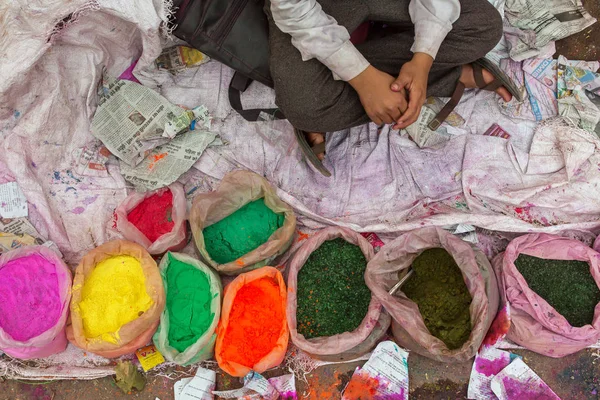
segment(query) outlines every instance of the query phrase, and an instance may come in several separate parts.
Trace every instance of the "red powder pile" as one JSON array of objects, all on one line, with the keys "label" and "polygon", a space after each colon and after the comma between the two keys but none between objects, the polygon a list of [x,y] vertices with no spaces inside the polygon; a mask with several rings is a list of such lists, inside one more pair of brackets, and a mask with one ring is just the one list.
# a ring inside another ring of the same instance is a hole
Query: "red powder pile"
[{"label": "red powder pile", "polygon": [[243,286],[236,294],[230,314],[227,328],[223,340],[221,355],[223,359],[251,368],[274,349],[281,333],[285,317],[280,294],[280,288],[275,280],[266,277],[251,282]]},{"label": "red powder pile", "polygon": [[173,205],[173,196],[170,190],[157,193],[145,199],[132,210],[127,216],[128,221],[132,224],[152,242],[154,242],[161,236],[172,231],[174,224],[171,216]]}]

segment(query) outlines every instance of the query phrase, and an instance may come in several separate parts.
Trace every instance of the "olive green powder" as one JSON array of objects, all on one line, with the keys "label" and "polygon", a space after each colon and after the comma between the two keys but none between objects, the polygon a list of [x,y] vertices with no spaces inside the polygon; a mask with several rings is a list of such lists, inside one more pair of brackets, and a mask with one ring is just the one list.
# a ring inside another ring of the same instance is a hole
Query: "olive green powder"
[{"label": "olive green powder", "polygon": [[284,224],[284,214],[276,213],[269,208],[262,198],[245,205],[225,218],[205,228],[203,233],[206,249],[212,260],[220,264],[232,262],[266,243],[272,234]]},{"label": "olive green powder", "polygon": [[600,291],[590,272],[590,268],[587,262],[572,260],[559,260],[543,259],[523,254],[520,254],[515,262],[518,271],[522,274],[530,288],[546,301],[574,327],[580,327],[592,323],[596,306],[600,300]]},{"label": "olive green powder", "polygon": [[425,324],[430,333],[442,341],[451,350],[460,348],[468,339],[472,329],[470,317],[470,304],[472,299],[467,287],[460,269],[451,255],[443,248],[427,249],[413,261],[412,267],[414,271],[412,275],[404,284],[401,289],[407,297],[418,305]]},{"label": "olive green powder", "polygon": [[367,261],[360,248],[340,238],[325,242],[311,254],[298,274],[297,283],[297,331],[307,339],[334,335],[355,330],[366,316],[371,298],[371,293],[364,280]]}]

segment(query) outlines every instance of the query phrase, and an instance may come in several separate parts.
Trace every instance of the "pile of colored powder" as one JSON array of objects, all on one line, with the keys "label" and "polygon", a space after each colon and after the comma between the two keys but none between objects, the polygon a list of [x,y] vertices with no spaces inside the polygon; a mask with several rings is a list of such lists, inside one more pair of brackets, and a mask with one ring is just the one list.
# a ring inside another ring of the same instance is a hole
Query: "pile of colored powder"
[{"label": "pile of colored powder", "polygon": [[525,279],[530,288],[546,301],[574,327],[581,327],[593,322],[595,308],[600,300],[600,291],[590,272],[589,264],[583,261],[569,260],[559,260],[543,259],[523,254],[520,254],[515,262],[515,266]]},{"label": "pile of colored powder", "polygon": [[57,274],[55,265],[37,253],[8,261],[0,270],[0,327],[16,341],[26,341],[39,335],[56,325],[61,315],[62,308]]},{"label": "pile of colored powder", "polygon": [[367,261],[360,248],[340,238],[325,242],[311,254],[298,274],[297,283],[297,331],[307,339],[334,335],[355,330],[361,323],[368,311],[368,307],[371,300],[371,293],[364,280]]},{"label": "pile of colored powder", "polygon": [[219,264],[223,264],[231,262],[254,250],[266,242],[275,231],[284,224],[284,215],[273,212],[265,203],[263,198],[247,204],[222,220],[205,228],[203,233],[206,249],[211,258]]},{"label": "pile of colored powder", "polygon": [[274,279],[266,277],[251,282],[240,288],[235,297],[230,311],[228,324],[222,343],[221,357],[225,360],[249,367],[253,366],[273,350],[280,336],[285,320],[285,311],[282,304],[279,285]]},{"label": "pile of colored powder", "polygon": [[93,271],[87,276],[82,289],[80,307],[85,337],[92,338],[101,336],[102,340],[117,344],[118,331],[122,326],[136,319],[149,309],[154,302],[146,291],[145,284],[146,280],[139,260],[131,256],[121,255],[107,258],[96,265]]},{"label": "pile of colored powder", "polygon": [[417,304],[426,326],[431,334],[444,342],[450,350],[459,349],[468,339],[472,329],[469,309],[472,298],[465,283],[461,271],[452,256],[443,248],[427,249],[413,261],[412,267],[414,271],[412,275],[404,284],[401,289],[408,298]]},{"label": "pile of colored powder", "polygon": [[167,288],[166,305],[168,311],[169,321],[168,341],[171,346],[181,353],[198,340],[208,329],[215,316],[211,309],[212,298],[219,293],[211,294],[209,277],[202,271],[169,255],[169,263],[166,273],[166,284]]},{"label": "pile of colored powder", "polygon": [[127,214],[128,221],[132,224],[152,242],[154,242],[161,236],[172,231],[174,224],[172,219],[173,197],[171,190],[165,190],[164,192],[160,192],[146,198]]}]

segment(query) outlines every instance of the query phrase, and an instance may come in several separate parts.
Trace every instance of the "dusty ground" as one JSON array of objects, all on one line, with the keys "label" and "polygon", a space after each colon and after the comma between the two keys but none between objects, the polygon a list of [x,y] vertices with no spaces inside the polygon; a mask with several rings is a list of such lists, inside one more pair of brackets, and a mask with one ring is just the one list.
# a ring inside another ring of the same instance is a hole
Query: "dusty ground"
[{"label": "dusty ground", "polygon": [[[117,400],[122,399],[173,400],[173,381],[160,377],[151,378],[143,391],[124,395],[115,385],[112,377],[91,381],[63,381],[44,384],[35,384],[13,381],[0,382],[0,400]],[[592,400],[600,398],[600,365],[597,357],[590,349],[561,359],[552,359],[527,351],[515,351],[523,356],[526,363],[564,400]],[[472,362],[449,365],[435,362],[412,353],[409,357],[410,385],[411,400],[446,400],[465,399]],[[360,363],[355,363],[332,367],[328,366],[319,368],[307,376],[308,385],[304,382],[297,380],[300,399],[318,400],[339,399],[341,392],[349,380],[354,369]],[[217,379],[218,389],[229,389],[242,386],[239,379],[220,374]],[[281,374],[277,370],[267,374],[268,376]]]},{"label": "dusty ground", "polygon": [[[143,391],[124,394],[115,386],[113,377],[90,381],[64,381],[41,384],[13,381],[0,381],[0,400],[116,400],[121,399],[173,400],[173,381],[160,377],[151,378]],[[525,351],[516,351],[523,356],[526,363],[564,400],[587,400],[600,399],[600,365],[597,356],[590,349],[562,359],[553,359]],[[438,363],[412,353],[409,358],[411,400],[446,400],[465,399],[472,362],[451,365]],[[314,400],[338,399],[357,364],[347,364],[341,366],[320,368],[307,376],[308,383],[297,381],[300,398]],[[562,54],[571,59],[600,60],[600,22],[583,31],[557,43],[557,55]],[[219,373],[218,380],[218,389],[229,389],[241,386],[240,380]],[[600,0],[583,0],[588,12],[600,19]]]}]

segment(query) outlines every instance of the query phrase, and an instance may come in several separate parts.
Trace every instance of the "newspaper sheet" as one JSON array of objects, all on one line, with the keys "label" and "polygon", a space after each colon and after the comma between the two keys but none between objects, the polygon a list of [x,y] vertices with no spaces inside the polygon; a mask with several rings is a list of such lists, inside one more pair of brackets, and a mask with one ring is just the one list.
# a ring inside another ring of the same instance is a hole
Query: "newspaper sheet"
[{"label": "newspaper sheet", "polygon": [[539,49],[547,45],[552,41],[562,39],[585,29],[597,21],[583,7],[581,0],[507,0],[505,4],[505,15],[510,24],[523,31],[516,42],[511,44],[510,55],[514,60],[519,61],[531,56],[528,52],[534,49]]},{"label": "newspaper sheet", "polygon": [[126,180],[133,184],[138,191],[145,191],[157,189],[168,185],[172,183],[193,166],[208,146],[223,144],[214,132],[194,130],[179,135],[169,142],[163,145],[156,147],[139,165],[132,167],[124,162],[120,162],[121,173]]},{"label": "newspaper sheet", "polygon": [[17,182],[7,182],[9,183],[0,184],[0,217],[5,218],[10,218],[27,217],[28,213],[28,208],[27,199],[18,185]]},{"label": "newspaper sheet", "polygon": [[[421,110],[418,120],[414,123],[406,128],[406,131],[415,143],[421,148],[432,147],[447,141],[452,137],[445,126],[440,126],[437,130],[433,131],[427,126],[431,120],[435,117],[441,108],[438,104],[432,104],[430,105],[424,105]],[[465,120],[457,114],[450,119],[456,121],[460,119]]]},{"label": "newspaper sheet", "polygon": [[0,254],[18,248],[29,245],[43,245],[52,249],[60,255],[61,254],[56,244],[43,238],[32,224],[25,218],[18,218],[10,219],[0,218]]},{"label": "newspaper sheet", "polygon": [[600,110],[598,106],[600,105],[600,74],[582,68],[570,66],[565,58],[561,56],[558,60],[557,77],[557,93],[559,113],[566,118],[573,124],[590,132],[594,132],[600,136]]},{"label": "newspaper sheet", "polygon": [[165,143],[178,133],[187,128],[191,121],[197,118],[202,119],[203,124],[209,124],[207,109],[202,107],[189,111],[173,104],[153,90],[131,81],[115,79],[105,73],[98,91],[99,97],[98,107],[92,121],[92,134],[100,139],[109,150],[122,161],[131,166],[138,165],[144,158],[147,151]]}]

